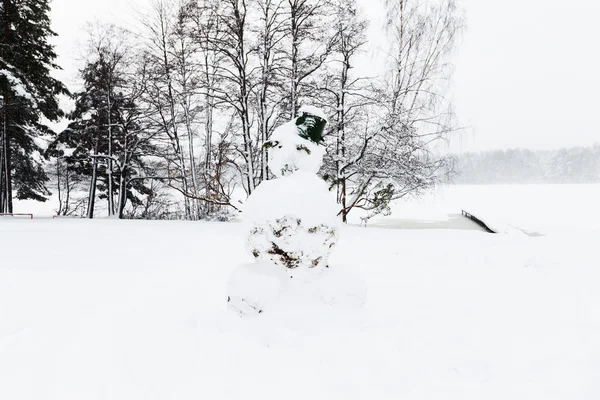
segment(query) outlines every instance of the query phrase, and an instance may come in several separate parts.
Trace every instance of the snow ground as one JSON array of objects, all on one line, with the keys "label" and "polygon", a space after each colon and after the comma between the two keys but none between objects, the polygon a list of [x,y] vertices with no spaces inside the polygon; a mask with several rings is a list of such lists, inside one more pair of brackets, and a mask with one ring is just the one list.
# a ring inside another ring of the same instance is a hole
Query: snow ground
[{"label": "snow ground", "polygon": [[[463,209],[484,220],[500,232],[514,232],[517,228],[532,234],[563,233],[569,231],[578,231],[582,234],[599,234],[600,228],[600,184],[557,184],[523,185],[514,184],[510,185],[453,185],[440,187],[435,192],[418,199],[408,199],[395,205],[390,216],[373,218],[368,225],[374,227],[410,229],[479,229],[476,225],[457,217]],[[45,203],[30,201],[17,202],[15,212],[32,213],[37,217],[51,217],[58,201],[54,198]],[[350,215],[350,222],[360,225],[360,213],[355,212]],[[97,211],[98,216],[104,215],[106,211]],[[98,206],[103,207],[105,202],[99,201]]]},{"label": "snow ground", "polygon": [[0,220],[0,247],[4,258],[0,266],[0,399],[87,399],[386,399],[545,399],[600,399],[600,299],[597,248],[599,236],[587,231],[572,231],[536,237],[520,235],[493,235],[474,230],[446,229],[387,229],[348,227],[343,230],[338,248],[332,256],[332,268],[354,268],[367,279],[368,301],[364,311],[341,312],[308,307],[303,315],[298,309],[289,318],[265,314],[253,319],[241,319],[226,308],[226,283],[231,272],[238,264],[251,261],[244,251],[241,224],[96,220]]},{"label": "snow ground", "polygon": [[[600,326],[597,247],[600,237],[600,214],[595,205],[600,185],[498,185],[446,187],[428,198],[400,203],[391,216],[372,220],[368,228],[346,227],[332,259],[332,268],[355,269],[368,281],[368,303],[364,312],[334,310],[313,304],[285,315],[262,315],[256,319],[240,319],[226,309],[226,283],[236,265],[251,261],[245,252],[241,224],[51,219],[0,219],[0,250],[9,256],[0,265],[0,399],[269,399],[273,398],[484,399],[600,399]],[[544,236],[488,235],[458,214],[463,207],[506,233],[514,227]],[[31,205],[20,202],[18,211],[31,211]]]}]

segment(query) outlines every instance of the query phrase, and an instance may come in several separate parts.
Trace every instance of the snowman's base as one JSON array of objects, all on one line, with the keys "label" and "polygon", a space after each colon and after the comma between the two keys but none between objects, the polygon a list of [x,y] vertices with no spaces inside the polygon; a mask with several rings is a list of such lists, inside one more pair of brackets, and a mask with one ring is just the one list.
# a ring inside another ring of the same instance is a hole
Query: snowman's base
[{"label": "snowman's base", "polygon": [[256,315],[262,313],[265,308],[279,297],[287,277],[284,270],[277,268],[272,264],[264,262],[245,264],[240,265],[233,271],[228,283],[227,293],[228,297],[227,299],[229,307],[241,315]]},{"label": "snowman's base", "polygon": [[301,316],[305,314],[307,310],[312,309],[316,312],[354,309],[363,308],[366,302],[366,285],[363,279],[349,267],[335,265],[331,268],[311,269],[286,269],[274,264],[266,262],[243,264],[237,267],[233,272],[228,283],[227,298],[229,308],[241,316],[256,316],[260,314],[279,315],[285,315],[286,319],[296,315]]}]

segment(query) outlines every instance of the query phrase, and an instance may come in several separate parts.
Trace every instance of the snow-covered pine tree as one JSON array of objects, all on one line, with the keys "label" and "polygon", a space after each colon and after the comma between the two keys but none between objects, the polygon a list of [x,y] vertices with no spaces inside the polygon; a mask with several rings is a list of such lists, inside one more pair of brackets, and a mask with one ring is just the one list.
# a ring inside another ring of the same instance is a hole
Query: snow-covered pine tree
[{"label": "snow-covered pine tree", "polygon": [[81,176],[90,176],[87,217],[93,219],[97,189],[101,191],[101,196],[107,199],[109,216],[116,215],[122,217],[127,198],[136,203],[140,201],[130,189],[135,188],[137,193],[148,194],[149,190],[141,179],[145,165],[143,157],[153,151],[152,137],[156,134],[155,130],[145,129],[144,122],[145,118],[138,104],[144,86],[138,82],[145,80],[131,66],[136,64],[131,60],[131,50],[124,44],[126,33],[112,26],[101,26],[98,30],[100,34],[92,34],[88,59],[81,73],[84,83],[83,90],[75,94],[75,110],[68,116],[72,121],[66,130],[62,131],[49,148],[48,154],[52,156],[62,156],[67,149],[69,154],[65,159],[71,171]]},{"label": "snow-covered pine tree", "polygon": [[60,68],[55,63],[56,55],[53,48],[48,39],[56,34],[50,28],[49,10],[49,0],[0,0],[0,119],[1,132],[0,159],[0,212],[13,213],[12,200],[16,189],[16,198],[46,201],[49,192],[45,185],[48,178],[42,166],[42,149],[36,139],[52,134],[51,130],[44,124],[43,117],[50,121],[56,121],[63,115],[58,103],[57,96],[69,93],[63,84],[51,76],[51,70]]}]

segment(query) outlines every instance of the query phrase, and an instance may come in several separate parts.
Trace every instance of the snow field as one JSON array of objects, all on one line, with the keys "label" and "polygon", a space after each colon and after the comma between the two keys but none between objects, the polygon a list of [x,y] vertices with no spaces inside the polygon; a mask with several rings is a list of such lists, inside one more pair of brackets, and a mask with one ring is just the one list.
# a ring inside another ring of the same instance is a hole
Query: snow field
[{"label": "snow field", "polygon": [[[523,234],[522,230],[533,236],[549,234],[563,235],[567,232],[575,232],[579,235],[600,235],[600,208],[597,203],[600,198],[600,184],[514,185],[454,185],[438,187],[434,192],[418,199],[409,198],[394,205],[392,215],[375,217],[369,222],[369,226],[376,226],[409,229],[478,229],[476,225],[460,217],[461,209],[473,214],[484,221],[502,234]],[[356,212],[351,222],[360,223]]]},{"label": "snow field", "polygon": [[539,237],[492,235],[476,231],[446,230],[406,230],[345,227],[331,261],[331,271],[355,271],[365,279],[369,294],[364,308],[328,307],[322,303],[282,302],[281,308],[254,318],[240,318],[226,307],[227,280],[237,265],[253,261],[244,251],[244,234],[241,224],[125,221],[33,220],[0,220],[0,247],[8,256],[0,266],[0,399],[277,399],[340,399],[598,399],[600,394],[600,304],[597,236],[568,234]]}]

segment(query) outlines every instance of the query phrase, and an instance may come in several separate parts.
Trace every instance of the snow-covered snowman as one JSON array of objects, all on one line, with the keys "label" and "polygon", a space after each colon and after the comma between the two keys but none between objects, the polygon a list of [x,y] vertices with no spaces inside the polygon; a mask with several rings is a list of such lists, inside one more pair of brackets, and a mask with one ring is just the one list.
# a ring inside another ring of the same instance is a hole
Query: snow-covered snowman
[{"label": "snow-covered snowman", "polygon": [[316,107],[304,106],[299,110],[298,117],[278,127],[265,145],[269,150],[269,167],[276,179],[263,181],[248,198],[243,210],[243,225],[247,235],[246,249],[255,259],[254,263],[241,265],[232,274],[228,289],[228,300],[230,307],[244,315],[260,313],[273,302],[292,281],[309,282],[319,279],[328,268],[329,256],[337,244],[339,223],[338,213],[339,208],[326,183],[316,175],[321,165],[325,150],[323,144],[323,134],[327,119],[323,112]]}]

